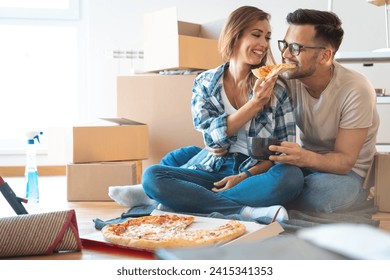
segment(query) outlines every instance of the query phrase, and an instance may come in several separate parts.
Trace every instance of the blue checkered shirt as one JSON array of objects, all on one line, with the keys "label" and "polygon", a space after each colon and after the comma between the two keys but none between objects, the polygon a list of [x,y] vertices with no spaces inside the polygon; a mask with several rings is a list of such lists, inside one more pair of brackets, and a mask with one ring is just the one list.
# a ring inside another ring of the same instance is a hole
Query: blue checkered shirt
[{"label": "blue checkered shirt", "polygon": [[[192,113],[194,126],[198,131],[202,132],[205,145],[213,149],[218,149],[222,148],[227,149],[237,141],[237,134],[228,138],[227,131],[227,119],[228,115],[225,111],[221,93],[223,85],[223,75],[229,64],[223,64],[217,68],[203,72],[196,77],[192,91]],[[271,137],[285,141],[295,142],[296,134],[296,128],[292,100],[283,84],[278,82],[275,86],[274,91],[275,98],[270,106],[257,114],[250,122],[249,132],[249,136]],[[203,170],[217,173],[224,161],[224,156],[217,156],[211,153],[206,148],[188,162],[184,167]],[[248,159],[241,165],[240,170],[247,169],[259,162],[248,157]],[[250,92],[250,99],[254,93]]]}]

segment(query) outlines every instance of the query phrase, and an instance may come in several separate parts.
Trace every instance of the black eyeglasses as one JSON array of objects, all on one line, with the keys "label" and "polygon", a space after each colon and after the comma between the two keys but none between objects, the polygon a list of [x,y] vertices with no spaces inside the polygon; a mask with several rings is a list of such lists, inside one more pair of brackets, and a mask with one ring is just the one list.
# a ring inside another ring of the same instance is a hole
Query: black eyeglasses
[{"label": "black eyeglasses", "polygon": [[283,53],[288,47],[290,53],[294,56],[298,56],[300,53],[302,49],[326,49],[325,47],[319,46],[304,46],[297,43],[293,43],[289,44],[284,40],[278,40],[278,46],[279,50]]}]

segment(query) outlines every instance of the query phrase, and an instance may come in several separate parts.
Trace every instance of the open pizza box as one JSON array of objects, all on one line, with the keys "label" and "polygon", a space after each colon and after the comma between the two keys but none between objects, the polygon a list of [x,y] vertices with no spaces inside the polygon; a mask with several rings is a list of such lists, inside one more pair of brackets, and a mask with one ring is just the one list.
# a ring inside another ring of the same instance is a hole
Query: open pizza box
[{"label": "open pizza box", "polygon": [[[217,245],[220,246],[225,246],[233,244],[239,244],[247,242],[263,240],[279,234],[285,230],[282,227],[278,222],[274,222],[268,225],[265,225],[254,222],[251,222],[239,221],[244,224],[247,230],[245,234],[229,242],[222,244]],[[213,218],[194,216],[195,218],[194,223],[190,225],[188,229],[192,230],[203,229],[212,229],[222,225],[226,224],[228,220],[224,219]],[[151,215],[158,215],[169,214],[168,212],[158,211],[160,210],[154,210]]]},{"label": "open pizza box", "polygon": [[[255,222],[239,221],[244,224],[246,228],[246,233],[243,235],[229,242],[221,244],[217,244],[216,246],[227,246],[241,244],[248,242],[259,241],[278,235],[284,231],[281,225],[276,221],[268,225],[264,225]],[[83,244],[88,244],[89,249],[92,249],[91,246],[95,246],[100,247],[105,246],[124,249],[139,251],[145,251],[150,252],[151,250],[137,248],[120,245],[111,243],[105,240],[101,232],[97,230],[96,232],[82,236],[81,235],[81,239]],[[228,220],[224,219],[195,216],[194,222],[188,227],[189,230],[206,229],[212,229],[222,225],[226,224]],[[158,210],[154,210],[150,215],[168,215],[172,213]],[[180,214],[174,213],[174,214],[178,215],[182,215]]]}]

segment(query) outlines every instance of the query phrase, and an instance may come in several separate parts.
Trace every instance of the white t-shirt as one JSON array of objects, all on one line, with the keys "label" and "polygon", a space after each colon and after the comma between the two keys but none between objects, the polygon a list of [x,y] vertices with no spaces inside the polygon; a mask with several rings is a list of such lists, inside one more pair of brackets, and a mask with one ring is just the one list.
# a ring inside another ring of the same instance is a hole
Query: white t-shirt
[{"label": "white t-shirt", "polygon": [[[250,122],[247,122],[245,126],[241,127],[239,131],[238,130],[237,141],[229,148],[229,152],[234,153],[234,152],[238,152],[248,156],[247,139],[247,135],[249,130]],[[225,112],[230,115],[231,114],[235,113],[237,111],[231,104],[228,98],[224,89],[223,87],[221,91],[222,96],[222,100],[224,104],[225,108]]]},{"label": "white t-shirt", "polygon": [[334,61],[334,73],[331,81],[318,99],[313,98],[307,91],[301,82],[297,80],[290,80],[292,97],[293,95],[297,125],[301,131],[300,137],[303,148],[319,153],[326,153],[334,151],[334,147],[336,138],[339,128],[349,129],[364,128],[369,128],[367,137],[363,145],[356,163],[352,170],[361,176],[365,177],[370,166],[376,150],[376,136],[379,124],[379,117],[376,108],[376,96],[375,91],[370,81],[363,75],[355,71],[346,68]]}]

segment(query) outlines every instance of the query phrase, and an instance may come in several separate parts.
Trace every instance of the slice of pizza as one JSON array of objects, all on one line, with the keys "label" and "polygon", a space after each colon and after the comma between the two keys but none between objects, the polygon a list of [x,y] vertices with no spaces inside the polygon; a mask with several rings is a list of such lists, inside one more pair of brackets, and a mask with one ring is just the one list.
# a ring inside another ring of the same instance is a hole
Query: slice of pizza
[{"label": "slice of pizza", "polygon": [[281,74],[282,73],[290,69],[292,69],[296,67],[295,64],[287,64],[281,63],[283,64],[273,65],[266,65],[258,68],[252,69],[252,73],[259,79],[260,79],[264,80],[266,77],[270,77]]},{"label": "slice of pizza", "polygon": [[191,230],[186,228],[194,222],[194,216],[165,215],[158,216],[149,216],[134,218],[119,224],[107,225],[102,229],[102,233],[105,239],[110,242],[115,244],[144,249],[171,248],[201,246],[224,243],[234,239],[242,235],[246,232],[246,227],[238,221],[227,221],[224,225],[211,229]]}]

